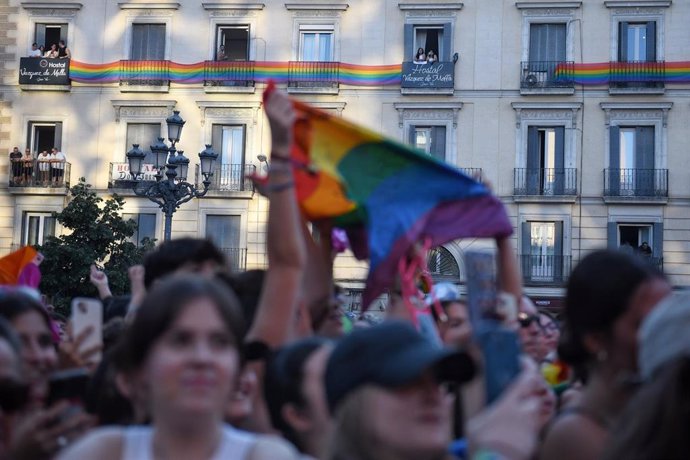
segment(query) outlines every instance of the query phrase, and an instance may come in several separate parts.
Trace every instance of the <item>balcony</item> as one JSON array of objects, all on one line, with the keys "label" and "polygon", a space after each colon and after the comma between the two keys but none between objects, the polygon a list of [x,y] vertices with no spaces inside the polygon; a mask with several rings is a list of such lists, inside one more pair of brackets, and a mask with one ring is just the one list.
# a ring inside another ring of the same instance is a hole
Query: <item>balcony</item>
[{"label": "balcony", "polygon": [[219,248],[223,253],[232,272],[237,272],[246,270],[246,258],[247,252],[246,248]]},{"label": "balcony", "polygon": [[[133,179],[129,172],[129,165],[126,161],[121,163],[110,163],[108,182],[108,189],[125,189],[129,192],[131,189]],[[143,164],[143,181],[155,181],[156,168],[151,164]]]},{"label": "balcony", "polygon": [[121,87],[149,87],[168,88],[170,80],[170,61],[164,60],[151,60],[145,61],[123,60],[120,63],[120,72],[119,79]]},{"label": "balcony", "polygon": [[288,62],[288,91],[293,92],[314,92],[333,93],[337,94],[339,85],[339,62],[293,61]]},{"label": "balcony", "polygon": [[663,93],[665,87],[666,69],[666,65],[665,61],[634,61],[630,62],[610,62],[609,69],[610,81],[610,92],[627,94],[634,93]]},{"label": "balcony", "polygon": [[574,62],[568,61],[523,61],[521,64],[521,74],[520,83],[521,93],[525,94],[544,93],[551,94],[555,93],[574,94]]},{"label": "balcony", "polygon": [[571,257],[560,255],[520,255],[521,267],[525,285],[562,285],[566,282],[571,270]]},{"label": "balcony", "polygon": [[207,89],[212,88],[216,89],[227,88],[231,88],[240,90],[249,89],[252,91],[255,84],[255,62],[251,61],[204,61],[204,85]]},{"label": "balcony", "polygon": [[22,89],[27,90],[46,90],[69,91],[71,87],[71,82],[69,77],[70,59],[48,58],[27,57],[20,58],[19,79],[19,84]]},{"label": "balcony", "polygon": [[521,197],[539,197],[551,199],[561,197],[570,197],[574,198],[577,194],[577,169],[573,168],[556,169],[552,168],[541,168],[537,169],[523,168],[516,168],[514,171],[514,196]]},{"label": "balcony", "polygon": [[660,200],[665,201],[668,197],[668,169],[613,169],[609,168],[604,170],[604,197],[628,201],[632,200],[649,201]]},{"label": "balcony", "polygon": [[484,181],[483,180],[483,172],[482,168],[469,168],[461,167],[458,169],[466,175],[480,182]]},{"label": "balcony", "polygon": [[455,65],[452,61],[444,62],[425,63],[407,62],[402,62],[401,85],[401,92],[404,94],[453,94],[454,88],[454,73]]},{"label": "balcony", "polygon": [[[217,165],[211,178],[211,184],[209,192],[254,192],[254,186],[249,176],[256,172],[256,165],[246,164],[224,164]],[[197,164],[195,176],[197,184],[201,184],[203,180],[201,176],[199,167]]]},{"label": "balcony", "polygon": [[[9,178],[9,188],[11,193],[28,193],[30,189],[38,189],[43,193],[55,193],[64,194],[69,189],[70,185],[71,164],[68,162],[46,162],[35,160],[14,162],[10,165]],[[31,190],[32,193],[39,190]]]}]

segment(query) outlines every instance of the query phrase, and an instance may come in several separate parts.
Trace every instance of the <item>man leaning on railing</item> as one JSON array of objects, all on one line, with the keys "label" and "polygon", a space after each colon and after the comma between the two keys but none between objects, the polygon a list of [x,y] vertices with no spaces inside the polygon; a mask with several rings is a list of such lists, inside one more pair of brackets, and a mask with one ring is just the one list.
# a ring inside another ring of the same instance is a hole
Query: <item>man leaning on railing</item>
[{"label": "man leaning on railing", "polygon": [[52,151],[50,163],[51,163],[51,183],[55,186],[61,185],[64,177],[64,170],[65,166],[66,158],[65,154],[57,149],[58,148],[53,148]]}]

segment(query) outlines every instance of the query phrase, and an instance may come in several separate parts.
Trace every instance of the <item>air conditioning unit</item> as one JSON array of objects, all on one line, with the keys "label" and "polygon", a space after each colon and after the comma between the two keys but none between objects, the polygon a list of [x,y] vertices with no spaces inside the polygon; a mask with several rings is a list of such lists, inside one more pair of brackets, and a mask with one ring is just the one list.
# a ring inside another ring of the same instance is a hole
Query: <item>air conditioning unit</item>
[{"label": "air conditioning unit", "polygon": [[539,77],[534,73],[530,73],[525,77],[525,81],[526,85],[532,87],[537,85],[539,81]]}]

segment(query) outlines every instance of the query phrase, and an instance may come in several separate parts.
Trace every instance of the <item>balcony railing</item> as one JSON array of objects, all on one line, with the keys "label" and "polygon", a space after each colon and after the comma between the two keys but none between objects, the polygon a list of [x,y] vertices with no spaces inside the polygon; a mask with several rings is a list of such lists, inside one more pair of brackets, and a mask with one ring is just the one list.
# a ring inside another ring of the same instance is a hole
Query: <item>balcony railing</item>
[{"label": "balcony railing", "polygon": [[483,178],[483,173],[482,168],[468,168],[460,167],[459,169],[465,174],[470,177],[479,181],[480,182],[482,182]]},{"label": "balcony railing", "polygon": [[520,255],[523,277],[526,284],[550,284],[561,285],[565,283],[571,271],[571,257],[560,255]]},{"label": "balcony railing", "polygon": [[521,89],[554,88],[574,88],[574,62],[568,61],[523,61],[521,64]]},{"label": "balcony railing", "polygon": [[251,61],[205,61],[204,66],[204,86],[229,86],[250,87],[254,86],[255,62]]},{"label": "balcony railing", "polygon": [[30,160],[28,161],[22,161],[12,162],[10,166],[9,177],[9,187],[34,187],[57,188],[69,188],[70,182],[71,165],[70,162]]},{"label": "balcony railing", "polygon": [[613,197],[636,197],[663,198],[668,197],[668,169],[632,169],[604,169],[604,196]]},{"label": "balcony railing", "polygon": [[552,168],[526,169],[528,168],[516,168],[514,171],[514,195],[519,196],[573,196],[577,195],[577,169],[573,168],[556,169]]},{"label": "balcony railing", "polygon": [[337,88],[339,79],[339,62],[322,62],[300,61],[290,61],[288,65],[288,86],[295,88],[313,88],[317,87],[326,88]]},{"label": "balcony railing", "polygon": [[243,271],[246,270],[246,256],[247,252],[246,248],[219,248],[224,254],[232,273],[233,272]]},{"label": "balcony railing", "polygon": [[666,76],[666,65],[665,61],[634,61],[630,62],[610,62],[610,88],[664,88],[664,83]]},{"label": "balcony railing", "polygon": [[[249,164],[224,164],[217,165],[211,178],[211,191],[254,191],[254,186],[252,181],[248,177],[256,171],[256,166]],[[196,183],[201,185],[202,179],[199,168],[197,164],[196,173]]]},{"label": "balcony railing", "polygon": [[170,61],[166,60],[150,60],[144,61],[122,60],[120,63],[120,85],[141,86],[164,86],[169,84]]}]

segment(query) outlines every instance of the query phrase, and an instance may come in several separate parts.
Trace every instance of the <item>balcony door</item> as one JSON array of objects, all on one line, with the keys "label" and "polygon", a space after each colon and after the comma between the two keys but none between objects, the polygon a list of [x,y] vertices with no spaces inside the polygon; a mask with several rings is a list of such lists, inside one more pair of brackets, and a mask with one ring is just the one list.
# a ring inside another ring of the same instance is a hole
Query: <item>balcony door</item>
[{"label": "balcony door", "polygon": [[166,24],[132,24],[132,31],[131,60],[165,60],[165,54]]},{"label": "balcony door", "polygon": [[50,152],[53,147],[62,150],[61,139],[62,141],[62,122],[30,122],[29,124],[27,144],[30,148],[34,155],[43,151],[47,151]]},{"label": "balcony door", "polygon": [[522,250],[523,273],[531,282],[543,282],[547,283],[561,280],[563,275],[563,222],[545,222],[531,221],[523,223]]},{"label": "balcony door", "polygon": [[35,28],[35,36],[34,40],[39,46],[44,45],[47,52],[53,44],[57,46],[61,40],[67,42],[68,24],[42,23],[36,23]]},{"label": "balcony door", "polygon": [[656,22],[653,21],[639,23],[625,22],[619,22],[619,62],[651,62],[656,61]]},{"label": "balcony door", "polygon": [[536,86],[544,86],[555,80],[555,72],[558,64],[566,61],[566,23],[561,23],[541,24],[533,22],[530,26],[530,31],[528,76],[525,77]]},{"label": "balcony door", "polygon": [[240,247],[240,238],[241,218],[237,215],[206,215],[206,237],[212,241],[225,255],[228,262],[233,270],[238,270],[238,268],[243,266],[244,251]]},{"label": "balcony door", "polygon": [[611,146],[610,169],[609,185],[615,196],[654,196],[655,184],[654,154],[655,146],[655,128],[651,126],[626,127],[622,126],[610,126]]},{"label": "balcony door", "polygon": [[212,129],[212,141],[214,149],[219,155],[216,168],[215,179],[219,187],[224,190],[240,190],[244,182],[245,144],[245,125],[214,125]]},{"label": "balcony door", "polygon": [[527,165],[525,177],[528,195],[563,195],[565,187],[564,152],[564,140],[565,130],[564,126],[548,127],[529,126],[528,131]]}]

